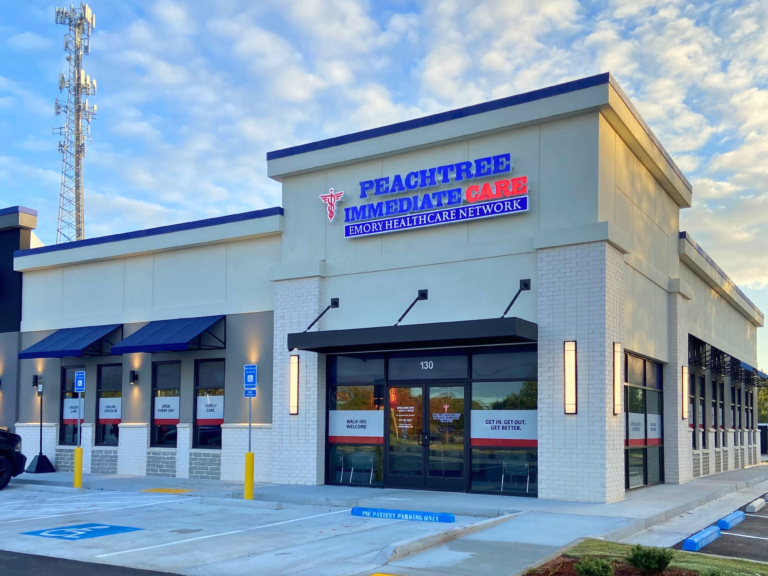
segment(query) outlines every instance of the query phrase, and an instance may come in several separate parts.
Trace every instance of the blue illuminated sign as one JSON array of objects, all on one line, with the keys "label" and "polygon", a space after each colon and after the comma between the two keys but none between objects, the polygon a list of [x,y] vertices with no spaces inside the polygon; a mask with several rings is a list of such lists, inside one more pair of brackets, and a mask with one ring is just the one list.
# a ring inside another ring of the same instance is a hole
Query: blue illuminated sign
[{"label": "blue illuminated sign", "polygon": [[427,212],[422,214],[412,214],[345,225],[344,238],[352,238],[393,232],[492,217],[529,211],[529,199],[527,195],[520,197],[460,206]]}]

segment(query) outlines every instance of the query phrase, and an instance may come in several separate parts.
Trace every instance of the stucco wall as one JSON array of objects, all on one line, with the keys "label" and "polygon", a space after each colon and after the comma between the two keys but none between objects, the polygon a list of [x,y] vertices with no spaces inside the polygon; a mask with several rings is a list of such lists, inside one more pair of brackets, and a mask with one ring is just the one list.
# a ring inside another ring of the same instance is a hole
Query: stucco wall
[{"label": "stucco wall", "polygon": [[689,331],[694,336],[753,366],[757,363],[757,352],[756,347],[757,327],[750,322],[686,265],[681,264],[681,278],[692,288],[693,296],[690,306],[689,319]]},{"label": "stucco wall", "polygon": [[144,322],[152,320],[272,310],[272,288],[268,274],[269,267],[279,262],[281,250],[279,235],[259,238],[201,246],[30,271],[24,273],[23,314],[22,331],[28,332],[49,329],[115,323]]}]

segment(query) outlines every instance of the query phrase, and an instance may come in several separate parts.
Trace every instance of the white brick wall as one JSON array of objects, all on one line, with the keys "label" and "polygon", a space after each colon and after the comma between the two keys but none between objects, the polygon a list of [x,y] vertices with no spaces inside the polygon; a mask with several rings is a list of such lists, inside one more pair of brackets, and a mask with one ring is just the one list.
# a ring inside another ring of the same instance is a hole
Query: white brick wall
[{"label": "white brick wall", "polygon": [[[245,454],[248,449],[248,424],[223,424],[222,429],[221,480],[244,481],[244,464]],[[254,455],[254,481],[267,483],[272,482],[272,467],[273,435],[272,424],[254,424],[252,428],[251,444]]]},{"label": "white brick wall", "polygon": [[[315,485],[324,483],[325,403],[325,363],[316,353],[300,352],[299,415],[289,416],[289,352],[287,348],[287,334],[303,331],[321,312],[322,281],[319,277],[309,278],[274,282],[274,362],[273,381],[272,482],[284,484],[300,484]],[[321,329],[320,322],[313,327],[313,331]]]},{"label": "white brick wall", "polygon": [[[692,431],[687,420],[682,419],[682,401],[688,402],[688,382],[685,383],[685,395],[683,395],[682,367],[688,365],[688,323],[689,301],[678,293],[669,293],[668,338],[669,345],[668,356],[668,363],[664,365],[663,382],[664,410],[664,438],[665,482],[679,484],[690,481],[693,476],[692,447]],[[712,462],[710,471],[714,471],[714,462]]]},{"label": "white brick wall", "polygon": [[190,452],[192,444],[192,424],[188,423],[179,423],[177,426],[177,438],[176,461],[176,478],[189,478],[189,474]]},{"label": "white brick wall", "polygon": [[[15,423],[15,433],[22,437],[22,451],[28,460],[28,464],[39,453],[40,447],[40,427],[39,423]],[[55,467],[55,454],[58,441],[58,425],[54,423],[43,423],[43,453]]]},{"label": "white brick wall", "polygon": [[[619,251],[605,242],[585,244],[538,250],[539,398],[538,434],[539,440],[539,498],[613,502],[624,498],[624,416],[613,414],[613,344],[623,340],[624,296],[624,258]],[[578,414],[564,415],[564,372],[563,351],[564,341],[577,341]]]},{"label": "white brick wall", "polygon": [[149,444],[149,424],[119,423],[119,430],[118,461],[118,474],[145,476],[146,472],[147,451]]}]

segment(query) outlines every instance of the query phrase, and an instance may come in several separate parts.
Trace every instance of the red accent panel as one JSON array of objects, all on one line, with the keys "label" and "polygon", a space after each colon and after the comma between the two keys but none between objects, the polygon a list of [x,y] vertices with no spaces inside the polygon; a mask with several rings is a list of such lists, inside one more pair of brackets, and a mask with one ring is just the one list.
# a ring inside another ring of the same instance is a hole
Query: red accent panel
[{"label": "red accent panel", "polygon": [[222,419],[198,419],[196,423],[198,424],[196,425],[219,425],[223,424],[224,420]]},{"label": "red accent panel", "polygon": [[645,439],[628,439],[630,440],[625,440],[625,445],[628,446],[643,446],[646,444]]},{"label": "red accent panel", "polygon": [[121,419],[99,419],[97,423],[101,425],[110,424],[117,424],[121,423]]},{"label": "red accent panel", "polygon": [[494,439],[472,438],[471,441],[471,446],[480,447],[538,447],[538,440],[522,439]]},{"label": "red accent panel", "polygon": [[179,419],[155,419],[154,422],[155,425],[175,425],[179,423]]},{"label": "red accent panel", "polygon": [[689,428],[693,429],[694,428],[693,424],[690,424],[689,422]]},{"label": "red accent panel", "polygon": [[383,437],[347,436],[328,436],[328,443],[339,444],[383,444],[384,440]]},{"label": "red accent panel", "polygon": [[[76,418],[74,419],[63,419],[62,422],[63,424],[68,425],[75,425],[77,424],[77,420]],[[83,423],[84,423],[84,419],[81,419],[80,422]]]},{"label": "red accent panel", "polygon": [[650,445],[660,445],[662,444],[662,440],[659,438],[649,438],[647,442],[649,446]]}]

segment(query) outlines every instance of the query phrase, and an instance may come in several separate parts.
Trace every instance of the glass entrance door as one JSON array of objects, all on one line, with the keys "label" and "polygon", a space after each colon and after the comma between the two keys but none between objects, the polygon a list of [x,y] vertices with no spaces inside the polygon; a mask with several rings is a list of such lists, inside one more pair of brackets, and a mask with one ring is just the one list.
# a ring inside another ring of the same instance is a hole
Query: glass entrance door
[{"label": "glass entrance door", "polygon": [[425,384],[416,386],[391,387],[389,391],[388,452],[386,485],[390,487],[413,488],[426,488],[434,490],[466,491],[465,430],[465,385],[453,385]]}]

